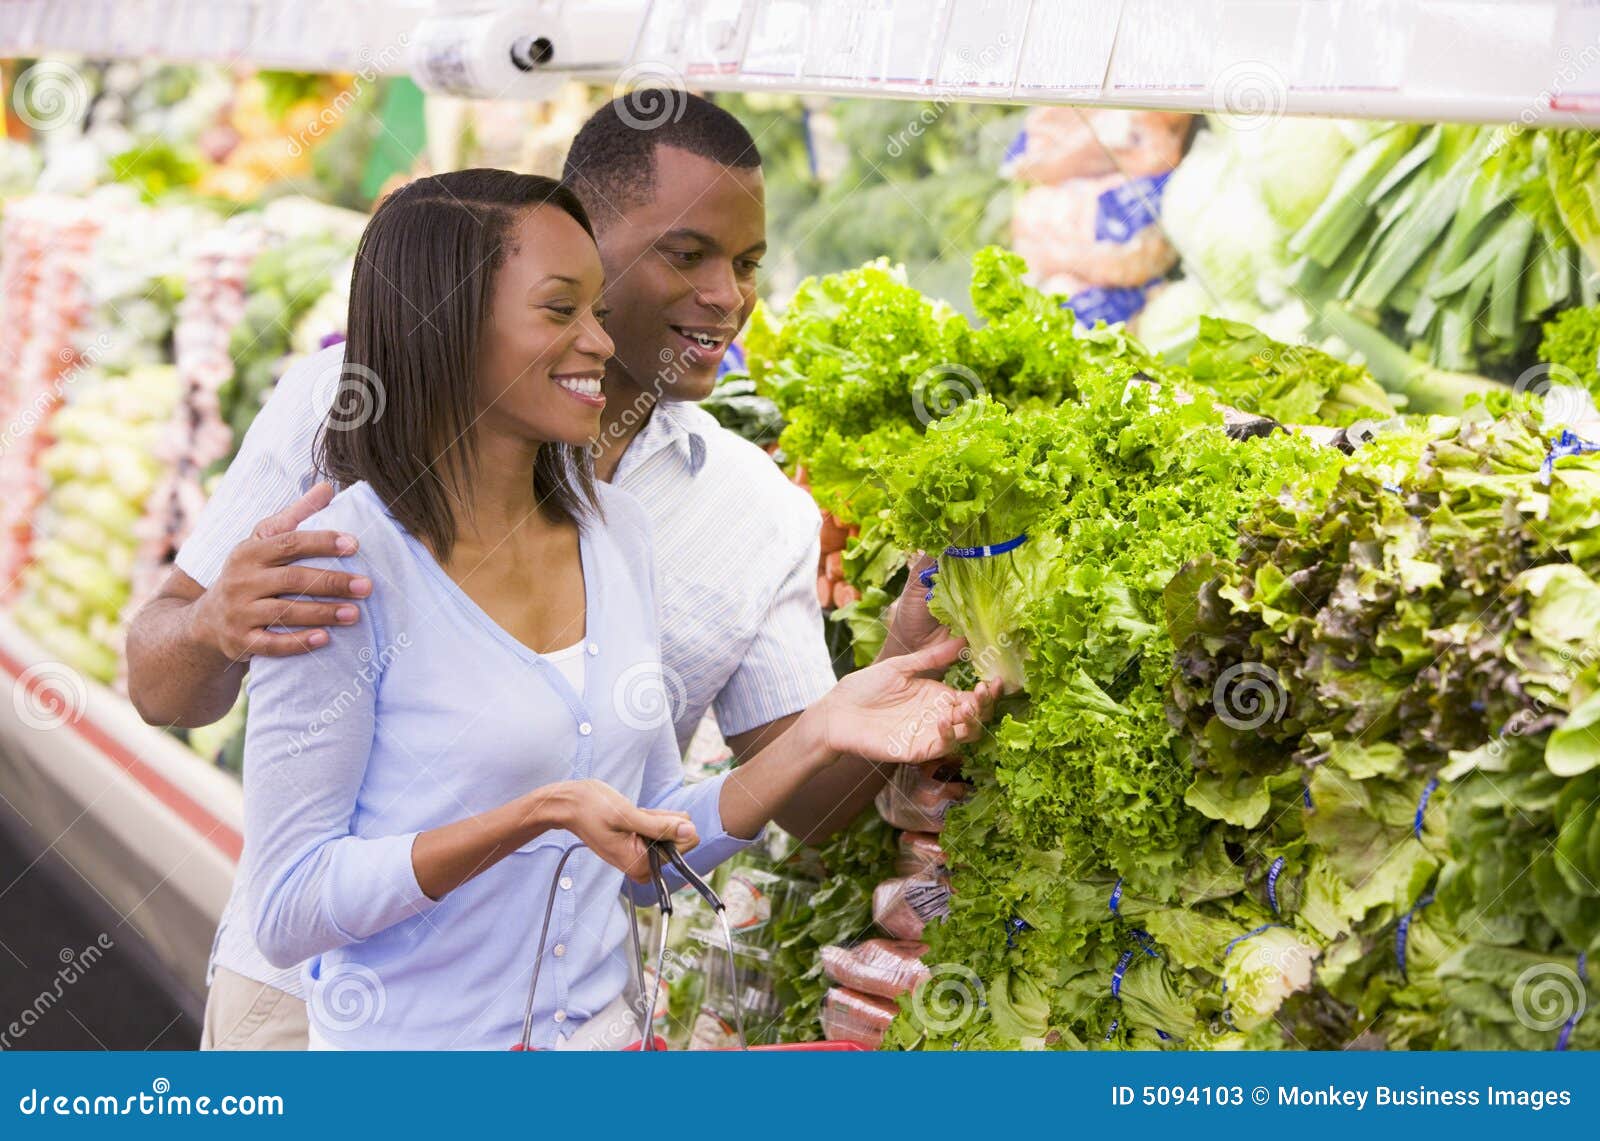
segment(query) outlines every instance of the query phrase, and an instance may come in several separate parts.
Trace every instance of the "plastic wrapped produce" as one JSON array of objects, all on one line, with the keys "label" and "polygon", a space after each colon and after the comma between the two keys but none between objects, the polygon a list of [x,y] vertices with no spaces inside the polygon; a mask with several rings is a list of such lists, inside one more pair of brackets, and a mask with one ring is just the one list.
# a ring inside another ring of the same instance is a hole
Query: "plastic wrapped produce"
[{"label": "plastic wrapped produce", "polygon": [[[163,463],[162,481],[149,501],[148,517],[141,526],[141,539],[148,545],[140,565],[158,568],[168,562],[187,536],[206,501],[205,470],[231,453],[234,433],[223,419],[220,391],[234,376],[234,364],[229,352],[231,331],[245,317],[245,282],[249,267],[268,239],[258,220],[237,216],[226,225],[204,234],[191,250],[186,276],[186,293],[178,309],[174,345],[182,398],[154,451]],[[147,571],[136,584],[132,604],[138,607],[159,582],[159,574]]]},{"label": "plastic wrapped produce", "polygon": [[896,770],[895,774],[876,797],[876,806],[883,819],[896,828],[915,832],[936,833],[943,829],[945,815],[950,804],[967,796],[968,788],[963,782],[942,780],[926,775],[920,767],[904,766]]},{"label": "plastic wrapped produce", "polygon": [[29,557],[32,516],[43,490],[35,467],[47,437],[47,424],[85,359],[76,341],[92,310],[84,283],[91,267],[91,252],[102,221],[94,202],[38,194],[8,202],[0,235],[0,418],[0,595],[6,594]]},{"label": "plastic wrapped produce", "polygon": [[880,1045],[888,1028],[898,1013],[896,1005],[889,1000],[839,987],[828,990],[823,1002],[822,1019],[824,1037],[831,1041],[850,1041],[875,1050]]},{"label": "plastic wrapped produce", "polygon": [[1033,273],[1043,278],[1064,273],[1103,286],[1143,286],[1166,273],[1175,263],[1178,256],[1154,222],[1160,216],[1161,178],[1127,180],[1118,176],[1074,180],[1059,186],[1033,186],[1018,201],[1013,219],[1013,246],[1025,259]]},{"label": "plastic wrapped produce", "polygon": [[1170,172],[1181,160],[1193,117],[1181,113],[1052,106],[1032,108],[1027,115],[1022,151],[1007,166],[1007,173],[1018,180],[1053,185],[1072,179],[1118,174],[1126,178]]},{"label": "plastic wrapped produce", "polygon": [[879,884],[873,894],[873,918],[878,927],[889,935],[901,940],[920,940],[927,924],[948,914],[951,894],[948,880],[944,875],[925,873],[917,875],[890,879]]},{"label": "plastic wrapped produce", "polygon": [[161,467],[155,445],[178,402],[179,383],[171,365],[144,365],[125,375],[106,375],[97,369],[83,368],[70,389],[71,402],[58,410],[49,423],[54,442],[39,457],[38,471],[49,490],[35,514],[34,560],[24,573],[15,611],[24,627],[67,664],[105,683],[115,680],[122,658],[124,622],[142,544],[140,526],[148,499],[160,481]]},{"label": "plastic wrapped produce", "polygon": [[891,999],[913,990],[930,976],[922,960],[929,947],[922,942],[873,938],[852,947],[828,946],[820,949],[823,968],[829,979],[840,985],[862,993]]},{"label": "plastic wrapped produce", "polygon": [[901,833],[898,839],[899,851],[896,866],[897,874],[907,876],[936,871],[946,866],[946,858],[936,834],[911,831]]}]

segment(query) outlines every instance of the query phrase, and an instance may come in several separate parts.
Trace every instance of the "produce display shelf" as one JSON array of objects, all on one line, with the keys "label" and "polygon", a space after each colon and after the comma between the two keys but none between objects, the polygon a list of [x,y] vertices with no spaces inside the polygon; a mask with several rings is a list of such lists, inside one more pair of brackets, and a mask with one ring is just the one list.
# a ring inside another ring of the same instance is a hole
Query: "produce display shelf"
[{"label": "produce display shelf", "polygon": [[[1110,105],[1247,116],[1305,115],[1537,125],[1600,125],[1600,0],[548,0],[522,4],[493,0],[355,0],[337,5],[289,0],[0,0],[0,58],[64,51],[105,58],[160,58],[374,74],[415,73],[425,86],[487,98],[540,99],[565,77],[734,91],[822,92],[838,96]],[[513,42],[539,39],[549,48],[548,62],[520,70],[508,63]],[[473,28],[460,36],[432,34],[445,24]]]},{"label": "produce display shelf", "polygon": [[57,854],[148,942],[158,958],[193,996],[203,995],[205,967],[217,921],[226,902],[242,841],[242,789],[236,778],[208,764],[171,737],[144,723],[125,698],[62,667],[4,616],[0,614],[0,674],[10,700],[0,701],[0,812],[13,816],[10,826],[27,829],[31,840]]}]

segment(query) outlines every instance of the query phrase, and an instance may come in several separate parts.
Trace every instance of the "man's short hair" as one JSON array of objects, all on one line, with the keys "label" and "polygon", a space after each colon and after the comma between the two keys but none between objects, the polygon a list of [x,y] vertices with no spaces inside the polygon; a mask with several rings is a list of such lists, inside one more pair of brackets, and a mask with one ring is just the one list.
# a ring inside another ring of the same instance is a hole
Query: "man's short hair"
[{"label": "man's short hair", "polygon": [[670,146],[729,167],[744,169],[758,168],[762,160],[753,137],[736,117],[702,97],[670,88],[640,88],[617,98],[595,111],[575,136],[565,162],[563,181],[580,196],[598,229],[615,220],[621,212],[655,196],[657,147]]}]

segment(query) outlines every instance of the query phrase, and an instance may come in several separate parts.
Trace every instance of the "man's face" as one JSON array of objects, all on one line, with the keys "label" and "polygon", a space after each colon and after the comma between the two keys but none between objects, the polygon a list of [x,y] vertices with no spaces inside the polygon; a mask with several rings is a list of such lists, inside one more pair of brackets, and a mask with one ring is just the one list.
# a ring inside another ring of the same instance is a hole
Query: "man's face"
[{"label": "man's face", "polygon": [[764,187],[760,168],[734,168],[664,145],[655,151],[656,172],[654,197],[619,213],[601,206],[593,210],[607,282],[605,301],[611,312],[606,328],[617,346],[612,368],[623,372],[635,387],[665,399],[700,400],[710,393],[728,344],[749,318],[755,304],[757,268],[766,249]]}]

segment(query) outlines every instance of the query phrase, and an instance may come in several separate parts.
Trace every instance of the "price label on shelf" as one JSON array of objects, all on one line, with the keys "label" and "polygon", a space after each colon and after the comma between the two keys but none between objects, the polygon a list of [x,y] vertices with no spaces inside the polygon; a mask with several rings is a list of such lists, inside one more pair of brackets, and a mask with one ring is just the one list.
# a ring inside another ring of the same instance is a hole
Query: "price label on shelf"
[{"label": "price label on shelf", "polygon": [[1207,88],[1213,76],[1212,62],[1216,28],[1220,17],[1220,0],[1189,0],[1178,6],[1159,0],[1126,0],[1117,34],[1110,75],[1110,88],[1120,91],[1160,90],[1181,91]]},{"label": "price label on shelf", "polygon": [[1291,90],[1335,92],[1383,92],[1399,90],[1404,81],[1411,43],[1414,10],[1407,0],[1303,0],[1297,45],[1289,81]]},{"label": "price label on shelf", "polygon": [[688,79],[737,74],[744,53],[756,7],[754,0],[699,0],[692,12],[684,34],[683,73]]},{"label": "price label on shelf", "polygon": [[753,69],[774,77],[799,64],[795,78],[804,86],[894,90],[925,90],[932,84],[937,35],[943,24],[946,0],[917,4],[899,0],[822,0],[816,3],[766,5],[774,15],[763,30],[760,23],[752,33],[751,48],[746,57],[746,74]]},{"label": "price label on shelf", "polygon": [[797,83],[805,69],[814,25],[814,14],[806,0],[762,0],[758,4],[740,71],[741,78],[777,85]]},{"label": "price label on shelf", "polygon": [[1033,0],[953,0],[940,58],[938,85],[941,91],[1009,94],[1014,86]]},{"label": "price label on shelf", "polygon": [[1561,9],[1557,24],[1549,87],[1551,108],[1558,111],[1591,113],[1600,112],[1600,0],[1566,0]]},{"label": "price label on shelf", "polygon": [[[309,41],[321,38],[320,30],[326,23],[326,13],[308,11],[304,0],[282,0],[276,3],[255,4],[246,57],[265,65],[294,69],[317,50]],[[312,27],[320,29],[317,37],[307,37],[306,30]]]},{"label": "price label on shelf", "polygon": [[1035,3],[1025,35],[1016,82],[1017,94],[1030,98],[1047,98],[1053,93],[1082,95],[1087,92],[1099,92],[1105,85],[1123,5],[1121,0],[1041,0]]},{"label": "price label on shelf", "polygon": [[0,0],[0,58],[24,57],[31,54],[37,20],[43,5],[41,0]]}]

